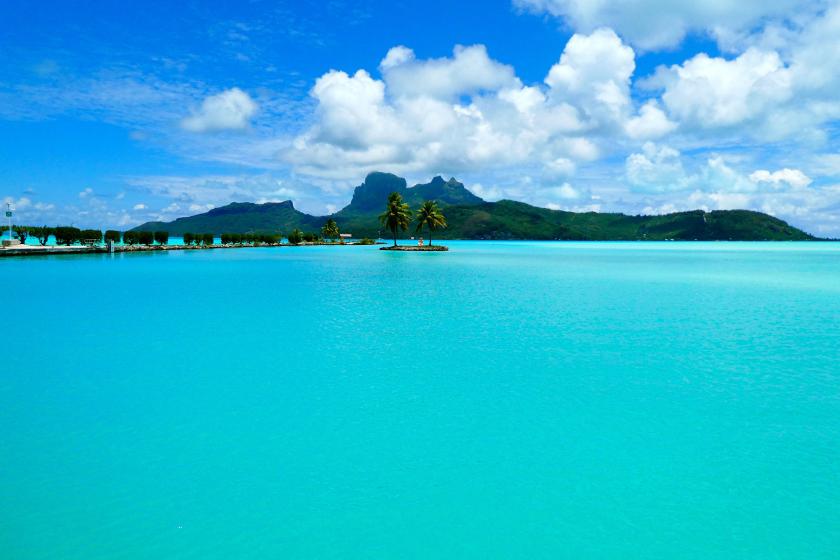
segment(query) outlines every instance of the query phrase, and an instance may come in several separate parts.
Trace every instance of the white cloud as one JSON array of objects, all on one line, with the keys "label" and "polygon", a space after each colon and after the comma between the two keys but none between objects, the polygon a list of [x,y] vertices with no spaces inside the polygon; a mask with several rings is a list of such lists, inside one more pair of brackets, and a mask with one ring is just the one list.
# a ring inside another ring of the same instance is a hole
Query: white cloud
[{"label": "white cloud", "polygon": [[415,55],[412,49],[400,45],[390,49],[383,60],[380,63],[380,69],[385,71],[391,68],[408,62],[414,60]]},{"label": "white cloud", "polygon": [[541,192],[542,195],[550,198],[554,198],[568,201],[569,200],[576,200],[582,198],[582,193],[573,187],[567,182],[559,186],[555,187],[551,187],[547,189],[543,189]]},{"label": "white cloud", "polygon": [[215,205],[207,203],[209,204],[190,204],[188,208],[190,212],[197,213],[201,213],[206,212],[214,208]]},{"label": "white cloud", "polygon": [[546,163],[543,170],[543,176],[548,179],[552,180],[560,178],[572,176],[575,172],[577,167],[575,163],[571,159],[565,158],[558,158],[554,160]]},{"label": "white cloud", "polygon": [[625,131],[630,138],[637,139],[658,139],[672,132],[678,125],[674,122],[670,121],[666,114],[660,109],[658,104],[655,100],[651,100],[643,105],[639,111],[639,115],[631,118],[625,123]]},{"label": "white cloud", "polygon": [[[711,157],[692,174],[685,170],[680,152],[670,147],[647,142],[640,153],[633,153],[625,160],[625,176],[629,184],[638,192],[659,193],[690,190],[723,193],[753,193],[762,191],[762,186],[769,185],[772,191],[800,191],[807,188],[813,181],[799,169],[785,168],[779,171],[757,170],[747,175],[737,170],[720,155]],[[734,196],[733,200],[742,200]]]},{"label": "white cloud", "polygon": [[481,198],[488,201],[496,201],[501,199],[504,195],[502,190],[495,186],[484,186],[480,183],[474,183],[468,186],[469,190]]},{"label": "white cloud", "polygon": [[620,38],[610,29],[598,29],[590,35],[575,34],[570,38],[558,63],[553,65],[544,81],[550,88],[550,96],[554,99],[565,101],[581,109],[589,117],[597,123],[617,121],[622,119],[630,106],[629,90],[630,80],[635,68],[635,55],[631,48],[623,44]]},{"label": "white cloud", "polygon": [[[600,29],[589,35],[572,36],[557,63],[547,73],[544,85],[524,85],[511,67],[491,59],[482,45],[455,48],[452,57],[419,61],[411,50],[401,45],[390,50],[381,63],[382,79],[377,79],[364,69],[351,74],[335,69],[319,77],[310,93],[317,104],[314,124],[296,139],[282,155],[301,174],[335,179],[360,176],[374,169],[413,175],[443,171],[454,174],[478,168],[487,169],[532,165],[545,168],[545,173],[556,178],[573,173],[578,163],[594,161],[602,156],[601,142],[615,136],[624,137],[625,121],[635,113],[629,92],[630,78],[635,67],[633,51],[610,30]],[[637,137],[662,135],[673,126],[651,103],[629,127]]]},{"label": "white cloud", "polygon": [[707,128],[732,126],[762,115],[768,110],[789,99],[792,94],[792,75],[777,53],[750,49],[732,61],[719,57],[712,58],[702,52],[680,65],[675,65],[667,70],[661,70],[657,78],[664,86],[662,99],[672,116],[681,122],[697,128]]},{"label": "white cloud", "polygon": [[771,172],[767,170],[757,170],[749,175],[749,179],[755,183],[767,183],[778,189],[782,188],[786,185],[794,189],[803,189],[809,186],[813,181],[801,171],[796,169],[785,168],[775,172]]},{"label": "white cloud", "polygon": [[27,197],[20,197],[16,199],[10,196],[5,196],[2,203],[3,207],[2,210],[5,211],[7,204],[11,204],[13,211],[17,211],[24,210],[28,208],[32,205],[31,199]]},{"label": "white cloud", "polygon": [[78,193],[78,197],[81,199],[85,199],[90,197],[93,196],[94,192],[92,188],[89,187],[84,189]]},{"label": "white cloud", "polygon": [[451,57],[418,61],[411,50],[401,46],[390,50],[380,65],[389,94],[399,97],[403,96],[416,97],[428,96],[434,98],[447,99],[488,90],[497,90],[503,87],[518,84],[513,68],[495,61],[490,58],[484,45],[456,46]]},{"label": "white cloud", "polygon": [[757,0],[686,2],[650,0],[512,0],[515,6],[532,12],[549,14],[562,19],[576,31],[587,33],[604,25],[614,29],[633,44],[643,49],[650,50],[677,46],[688,32],[706,33],[716,36],[747,31],[769,19],[782,19],[806,11],[815,11],[824,5],[823,1],[817,0],[805,6],[795,0]]},{"label": "white cloud", "polygon": [[181,124],[184,129],[194,132],[202,132],[226,130],[240,130],[248,127],[251,119],[258,112],[258,107],[248,94],[238,88],[234,87],[218,94],[207,97],[202,103],[201,107],[195,111],[193,115],[182,120]]},{"label": "white cloud", "polygon": [[142,203],[138,203],[133,206],[133,210],[144,210],[148,207],[146,205]]},{"label": "white cloud", "polygon": [[690,182],[683,167],[679,151],[667,146],[658,146],[650,141],[644,144],[642,153],[634,153],[627,157],[625,164],[625,175],[629,184],[637,190],[647,192],[662,192],[687,189]]}]

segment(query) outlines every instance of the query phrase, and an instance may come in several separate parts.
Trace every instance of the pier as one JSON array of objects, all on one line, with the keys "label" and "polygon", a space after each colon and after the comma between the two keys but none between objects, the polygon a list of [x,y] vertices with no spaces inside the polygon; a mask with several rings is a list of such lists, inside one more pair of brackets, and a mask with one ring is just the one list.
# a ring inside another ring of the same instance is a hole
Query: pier
[{"label": "pier", "polygon": [[319,245],[361,245],[365,243],[353,242],[302,242],[298,244],[281,243],[231,244],[193,245],[114,245],[110,247],[103,245],[78,245],[64,246],[16,245],[0,248],[0,257],[14,257],[46,255],[87,254],[102,253],[100,254],[119,253],[203,250],[222,249],[241,249],[250,248],[312,246]]}]

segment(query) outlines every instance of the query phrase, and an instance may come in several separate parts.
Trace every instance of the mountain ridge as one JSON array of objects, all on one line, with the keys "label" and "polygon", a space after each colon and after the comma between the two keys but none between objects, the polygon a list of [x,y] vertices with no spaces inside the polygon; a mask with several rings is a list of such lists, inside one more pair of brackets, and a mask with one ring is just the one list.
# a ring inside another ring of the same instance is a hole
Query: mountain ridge
[{"label": "mountain ridge", "polygon": [[[175,236],[188,232],[237,233],[269,231],[286,233],[296,228],[306,231],[317,231],[329,217],[335,219],[342,231],[351,233],[356,237],[388,237],[377,218],[390,192],[399,192],[413,209],[427,199],[436,200],[446,215],[450,227],[435,233],[435,237],[443,239],[624,240],[811,240],[815,237],[777,218],[758,212],[746,210],[690,211],[648,216],[590,212],[580,213],[536,207],[523,202],[508,200],[488,202],[477,196],[455,179],[446,180],[437,175],[429,182],[408,187],[405,179],[389,173],[372,172],[354,190],[350,204],[328,216],[315,216],[298,211],[291,200],[266,203],[235,202],[194,216],[182,217],[170,222],[148,222],[136,227],[132,231],[164,230]],[[405,235],[413,234],[412,227]]]}]

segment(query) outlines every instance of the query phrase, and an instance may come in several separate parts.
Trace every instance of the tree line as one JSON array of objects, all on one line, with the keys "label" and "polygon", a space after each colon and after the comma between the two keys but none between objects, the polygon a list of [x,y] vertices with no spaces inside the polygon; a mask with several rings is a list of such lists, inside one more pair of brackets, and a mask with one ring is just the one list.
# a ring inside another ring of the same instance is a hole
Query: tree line
[{"label": "tree line", "polygon": [[429,231],[429,245],[432,246],[432,233],[439,229],[443,229],[447,227],[446,219],[435,201],[425,200],[418,209],[415,216],[408,204],[404,202],[401,194],[393,191],[388,198],[386,209],[379,217],[380,223],[392,232],[395,247],[397,243],[397,230],[406,231],[413,220],[417,221],[415,233],[421,232],[425,226]]},{"label": "tree line", "polygon": [[[223,233],[220,238],[222,244],[229,244],[246,245],[262,243],[275,244],[280,242],[282,238],[281,234],[265,233],[247,233],[243,234],[239,233]],[[189,234],[185,234],[185,244],[186,242],[186,236]]]},{"label": "tree line", "polygon": [[69,246],[77,243],[86,244],[100,244],[104,241],[117,243],[149,245],[155,243],[166,245],[169,239],[169,233],[164,231],[144,232],[109,230],[104,231],[96,229],[82,229],[70,226],[31,226],[15,225],[12,229],[14,237],[24,244],[29,237],[37,239],[39,244],[43,246],[47,245],[51,236],[55,238],[55,244]]},{"label": "tree line", "polygon": [[[169,241],[169,233],[165,231],[126,231],[110,230],[84,229],[68,226],[59,226],[55,227],[14,225],[12,229],[14,237],[24,244],[29,237],[36,238],[42,246],[47,246],[50,237],[54,236],[56,245],[99,244],[103,242],[122,243],[126,245],[167,245]],[[287,239],[290,244],[299,244],[305,242],[319,242],[325,239],[334,241],[340,238],[340,230],[335,220],[329,218],[319,232],[304,232],[297,228],[288,234]],[[251,245],[263,243],[270,244],[281,243],[283,236],[279,233],[222,233],[221,244]],[[187,232],[182,235],[184,245],[202,245],[207,246],[215,243],[214,233],[199,233]]]}]

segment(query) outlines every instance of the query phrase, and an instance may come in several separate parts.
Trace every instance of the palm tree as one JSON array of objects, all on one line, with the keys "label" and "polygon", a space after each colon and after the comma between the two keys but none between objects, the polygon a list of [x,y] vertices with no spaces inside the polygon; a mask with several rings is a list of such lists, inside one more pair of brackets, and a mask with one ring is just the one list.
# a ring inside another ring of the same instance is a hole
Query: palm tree
[{"label": "palm tree", "polygon": [[407,204],[403,202],[402,196],[397,192],[393,192],[389,195],[386,210],[379,217],[380,222],[393,232],[394,246],[397,246],[397,228],[401,229],[402,231],[406,231],[411,220],[412,212]]},{"label": "palm tree", "polygon": [[426,200],[421,206],[417,212],[417,224],[415,232],[421,232],[424,225],[428,227],[429,231],[429,245],[432,246],[432,232],[438,229],[442,229],[447,227],[446,219],[435,202]]},{"label": "palm tree", "polygon": [[327,221],[321,230],[323,237],[327,239],[333,240],[339,237],[340,233],[339,227],[335,221],[331,218],[327,220]]}]

